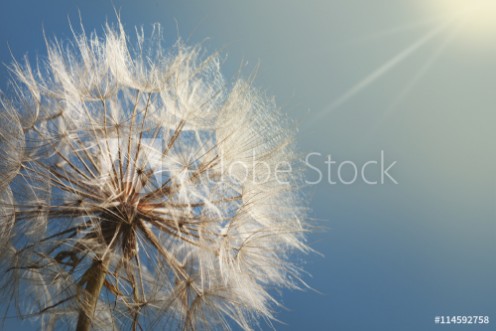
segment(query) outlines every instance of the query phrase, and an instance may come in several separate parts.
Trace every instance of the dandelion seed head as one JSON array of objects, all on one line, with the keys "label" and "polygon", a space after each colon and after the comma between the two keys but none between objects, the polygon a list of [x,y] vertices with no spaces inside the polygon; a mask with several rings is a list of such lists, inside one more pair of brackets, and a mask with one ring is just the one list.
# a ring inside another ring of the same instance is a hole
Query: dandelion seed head
[{"label": "dandelion seed head", "polygon": [[3,294],[21,317],[37,317],[46,330],[61,325],[81,328],[85,322],[95,329],[133,329],[165,325],[170,329],[229,329],[233,322],[249,331],[261,320],[272,321],[276,303],[269,289],[298,287],[300,270],[289,258],[293,251],[308,251],[303,234],[307,228],[297,189],[297,174],[275,172],[279,162],[293,163],[296,159],[292,146],[292,135],[274,102],[241,79],[229,87],[221,75],[219,55],[206,56],[200,47],[188,47],[179,41],[168,52],[163,48],[161,26],[155,25],[149,38],[138,28],[135,47],[129,40],[120,21],[116,27],[106,26],[103,38],[95,33],[75,32],[73,42],[47,41],[47,57],[34,68],[28,63],[13,62],[13,98],[0,98],[0,156],[1,182],[0,208]]}]

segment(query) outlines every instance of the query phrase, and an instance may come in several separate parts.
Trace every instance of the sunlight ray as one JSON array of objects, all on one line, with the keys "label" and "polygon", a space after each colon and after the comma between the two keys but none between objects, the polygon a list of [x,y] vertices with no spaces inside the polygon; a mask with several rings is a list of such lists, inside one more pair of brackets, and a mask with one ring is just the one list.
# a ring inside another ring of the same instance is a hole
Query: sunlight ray
[{"label": "sunlight ray", "polygon": [[394,99],[384,113],[383,120],[387,118],[398,106],[404,99],[415,87],[428,72],[432,66],[436,63],[439,58],[444,52],[449,45],[455,38],[459,29],[454,29],[452,34],[451,33],[445,38],[443,42],[438,45],[433,52],[426,61],[413,76],[408,82],[407,84]]},{"label": "sunlight ray", "polygon": [[453,42],[459,31],[459,29],[454,29],[434,50],[426,61],[413,76],[392,102],[371,130],[370,132],[370,136],[374,136],[384,125],[386,121],[397,109],[397,108],[401,103],[429,71],[432,67],[439,59],[449,45]]},{"label": "sunlight ray", "polygon": [[322,110],[310,117],[303,127],[307,130],[310,125],[315,123],[344,104],[357,94],[370,85],[375,82],[405,60],[416,51],[451,26],[452,20],[433,29],[409,46],[397,54],[381,66],[351,88]]},{"label": "sunlight ray", "polygon": [[404,33],[415,31],[427,28],[438,27],[443,20],[438,16],[432,17],[426,19],[418,20],[395,26],[385,29],[373,32],[369,34],[350,40],[348,44],[352,45],[376,41]]}]

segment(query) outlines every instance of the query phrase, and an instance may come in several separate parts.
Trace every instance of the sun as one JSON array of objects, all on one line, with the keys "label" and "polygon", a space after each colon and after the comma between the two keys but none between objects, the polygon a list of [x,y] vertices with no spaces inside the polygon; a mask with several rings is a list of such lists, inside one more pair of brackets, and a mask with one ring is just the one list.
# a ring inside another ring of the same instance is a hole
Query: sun
[{"label": "sun", "polygon": [[427,10],[432,14],[448,19],[453,19],[455,23],[454,27],[458,29],[457,33],[463,37],[466,41],[476,42],[486,44],[496,42],[496,0],[424,0],[422,2]]}]

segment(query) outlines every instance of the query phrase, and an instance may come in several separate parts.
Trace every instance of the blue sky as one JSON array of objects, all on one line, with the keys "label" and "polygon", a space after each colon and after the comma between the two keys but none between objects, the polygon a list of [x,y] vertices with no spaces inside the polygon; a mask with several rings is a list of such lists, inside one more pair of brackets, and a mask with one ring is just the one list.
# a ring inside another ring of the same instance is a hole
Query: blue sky
[{"label": "blue sky", "polygon": [[[442,20],[435,16],[448,10],[441,6],[431,10],[417,4],[424,1],[365,0],[299,1],[148,1],[114,0],[115,5],[129,33],[137,25],[149,30],[154,22],[161,22],[166,33],[166,42],[173,43],[178,35],[190,43],[202,42],[209,51],[221,50],[225,77],[234,77],[240,68],[247,76],[259,65],[255,84],[275,97],[279,106],[300,125],[298,145],[303,160],[308,153],[320,153],[313,164],[326,174],[325,156],[331,154],[335,162],[351,161],[359,166],[370,160],[379,160],[383,150],[387,164],[396,161],[391,173],[399,184],[387,181],[382,185],[371,185],[359,180],[350,185],[322,183],[306,187],[312,217],[327,229],[310,236],[309,243],[324,256],[315,254],[300,258],[311,275],[305,279],[316,291],[284,292],[281,301],[287,309],[278,311],[276,330],[437,330],[441,328],[463,329],[459,327],[433,325],[435,315],[488,315],[496,320],[496,217],[496,157],[495,152],[496,126],[496,49],[494,40],[472,37],[457,26],[438,31]],[[27,54],[31,60],[45,54],[44,36],[65,39],[72,37],[67,19],[78,25],[78,10],[88,31],[101,31],[106,20],[116,22],[112,1],[19,0],[2,2],[0,13],[0,58],[4,65]],[[28,324],[9,319],[5,329],[28,329]],[[8,71],[2,65],[0,87],[7,90]],[[307,178],[314,179],[316,172],[309,169]],[[351,178],[353,173],[343,172],[343,177]],[[469,328],[489,330],[490,326]],[[370,177],[379,175],[371,168]],[[486,34],[496,35],[496,29]]]}]

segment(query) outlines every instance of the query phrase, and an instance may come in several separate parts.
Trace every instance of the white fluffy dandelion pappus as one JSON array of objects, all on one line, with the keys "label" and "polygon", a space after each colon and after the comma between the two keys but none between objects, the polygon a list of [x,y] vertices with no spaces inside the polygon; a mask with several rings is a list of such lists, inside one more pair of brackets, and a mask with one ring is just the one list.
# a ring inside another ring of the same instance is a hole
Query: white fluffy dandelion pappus
[{"label": "white fluffy dandelion pappus", "polygon": [[[19,317],[37,317],[42,328],[72,327],[78,330],[143,329],[160,326],[170,329],[229,329],[232,322],[249,331],[262,319],[270,323],[276,302],[268,288],[298,287],[300,270],[288,259],[292,251],[308,251],[303,235],[307,228],[297,190],[297,174],[290,172],[275,172],[279,163],[290,164],[296,160],[291,145],[292,135],[282,126],[282,118],[274,104],[244,81],[238,81],[229,89],[221,76],[218,56],[204,57],[199,47],[187,47],[179,41],[168,53],[162,48],[160,27],[156,25],[149,39],[139,29],[136,47],[131,47],[120,21],[115,28],[107,24],[103,38],[94,33],[74,33],[75,41],[68,43],[57,41],[48,44],[48,57],[35,68],[28,63],[13,62],[13,97],[2,96],[0,106],[0,220],[2,301],[6,311],[15,311]],[[229,166],[241,162],[248,175],[240,180],[239,174]]]}]

